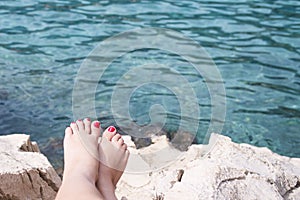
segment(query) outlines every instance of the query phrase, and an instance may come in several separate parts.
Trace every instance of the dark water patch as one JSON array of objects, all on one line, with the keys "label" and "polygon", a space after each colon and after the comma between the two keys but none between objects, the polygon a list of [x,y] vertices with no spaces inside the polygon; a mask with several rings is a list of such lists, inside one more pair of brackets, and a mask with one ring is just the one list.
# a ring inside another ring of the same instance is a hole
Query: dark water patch
[{"label": "dark water patch", "polygon": [[9,93],[7,90],[3,89],[0,88],[0,101],[3,101],[8,99]]},{"label": "dark water patch", "polygon": [[58,117],[54,117],[53,120],[69,120],[71,119],[67,116],[62,116]]},{"label": "dark water patch", "polygon": [[241,87],[235,86],[237,87],[227,87],[227,89],[232,90],[240,90],[254,93],[256,91],[248,88]]},{"label": "dark water patch", "polygon": [[245,83],[251,86],[258,86],[271,89],[274,90],[280,91],[286,93],[297,95],[300,94],[300,90],[298,89],[291,88],[287,86],[280,85],[274,84],[263,82],[254,82],[246,81]]},{"label": "dark water patch", "polygon": [[269,79],[280,80],[284,80],[288,78],[284,77],[272,76],[265,75],[263,76]]},{"label": "dark water patch", "polygon": [[52,73],[50,70],[42,69],[37,69],[33,70],[29,70],[24,72],[18,72],[21,73],[26,74],[31,76],[34,75],[50,74]]},{"label": "dark water patch", "polygon": [[282,106],[277,107],[279,108],[268,109],[267,111],[259,110],[255,110],[239,109],[233,112],[236,113],[242,113],[257,114],[274,115],[280,115],[287,118],[300,118],[300,110],[298,109],[291,108]]}]

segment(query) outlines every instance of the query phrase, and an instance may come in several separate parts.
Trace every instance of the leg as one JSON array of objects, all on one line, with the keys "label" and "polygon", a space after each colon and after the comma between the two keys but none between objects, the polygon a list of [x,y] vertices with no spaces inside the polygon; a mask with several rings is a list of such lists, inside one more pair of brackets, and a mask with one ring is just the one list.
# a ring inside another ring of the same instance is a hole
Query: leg
[{"label": "leg", "polygon": [[[78,120],[74,123],[75,122],[71,123],[70,127],[66,128],[65,132],[64,145],[64,160],[65,164],[62,185],[57,194],[56,200],[76,200],[76,199],[80,200],[84,199],[95,200],[99,200],[104,198],[97,189],[95,185],[98,175],[99,161],[93,157],[91,153],[87,151],[84,145],[87,145],[90,151],[96,151],[96,154],[98,154],[97,150],[98,140],[100,133],[100,123],[96,121],[91,124],[90,119],[85,119],[84,121]],[[83,144],[82,140],[85,141]]]},{"label": "leg", "polygon": [[112,126],[104,131],[101,141],[98,148],[99,150],[100,161],[99,172],[99,177],[97,183],[98,190],[99,190],[105,199],[113,200],[117,199],[115,195],[115,190],[117,183],[122,175],[127,163],[129,155],[129,151],[127,150],[127,146],[121,136],[121,135],[116,133],[116,129]]}]

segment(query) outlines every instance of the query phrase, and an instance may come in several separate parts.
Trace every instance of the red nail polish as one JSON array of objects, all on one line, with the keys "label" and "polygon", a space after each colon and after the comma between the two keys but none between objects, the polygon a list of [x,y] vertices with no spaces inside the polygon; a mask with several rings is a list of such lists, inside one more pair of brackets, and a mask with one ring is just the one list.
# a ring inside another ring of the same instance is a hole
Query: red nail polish
[{"label": "red nail polish", "polygon": [[77,121],[81,122],[83,120],[79,119]]},{"label": "red nail polish", "polygon": [[71,124],[75,124],[75,122],[71,122]]},{"label": "red nail polish", "polygon": [[100,122],[96,121],[94,124],[95,127],[98,128],[100,127]]},{"label": "red nail polish", "polygon": [[111,126],[108,128],[109,133],[110,132],[114,132],[116,130],[115,127]]},{"label": "red nail polish", "polygon": [[86,118],[87,121],[90,121],[90,118]]}]

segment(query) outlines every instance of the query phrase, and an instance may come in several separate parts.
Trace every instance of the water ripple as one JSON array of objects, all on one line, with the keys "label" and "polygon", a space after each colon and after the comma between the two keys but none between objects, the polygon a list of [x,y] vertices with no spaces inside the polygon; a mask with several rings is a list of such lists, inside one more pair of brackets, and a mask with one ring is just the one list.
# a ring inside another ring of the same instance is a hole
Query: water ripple
[{"label": "water ripple", "polygon": [[[300,15],[300,2],[296,0],[261,0],[253,1],[243,0],[239,1],[227,0],[223,1],[211,0],[206,1],[190,0],[176,1],[170,0],[152,1],[148,0],[126,1],[114,0],[106,1],[84,0],[52,0],[24,0],[20,1],[0,1],[0,134],[26,132],[31,134],[33,138],[44,144],[51,137],[62,137],[66,125],[72,120],[71,97],[74,79],[82,61],[100,41],[126,30],[142,27],[161,27],[170,28],[180,32],[200,43],[215,61],[223,76],[227,94],[227,116],[224,132],[238,142],[246,142],[261,146],[266,146],[279,153],[292,156],[300,156],[299,140],[300,118],[299,112],[300,92]],[[197,89],[202,115],[200,121],[202,132],[209,122],[210,103],[209,96],[205,83],[190,67],[182,63],[182,58],[157,52],[149,52],[145,54],[123,57],[124,62],[115,62],[99,85],[95,97],[97,101],[97,110],[103,123],[108,125],[114,121],[106,105],[118,77],[133,65],[139,65],[153,61],[173,67],[181,72]],[[150,94],[136,95],[134,103],[138,106],[135,115],[144,119],[148,113],[141,108],[147,107],[146,101],[156,95],[173,105],[170,94],[157,91]],[[179,115],[175,107],[169,109],[171,118],[177,119]],[[87,76],[84,81],[89,81]],[[172,121],[175,127],[176,122]]]}]

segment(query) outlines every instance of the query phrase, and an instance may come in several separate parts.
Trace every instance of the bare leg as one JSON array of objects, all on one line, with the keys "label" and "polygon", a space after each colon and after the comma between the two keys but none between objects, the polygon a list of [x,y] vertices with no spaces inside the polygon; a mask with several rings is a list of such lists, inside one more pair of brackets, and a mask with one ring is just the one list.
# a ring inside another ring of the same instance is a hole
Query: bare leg
[{"label": "bare leg", "polygon": [[112,126],[104,131],[101,141],[98,148],[99,150],[100,161],[99,172],[99,177],[97,182],[97,186],[99,190],[105,199],[112,200],[117,199],[115,195],[115,191],[117,183],[122,175],[127,163],[129,155],[129,151],[127,150],[127,146],[121,136],[121,135],[116,133],[116,129]]},{"label": "bare leg", "polygon": [[[100,123],[96,121],[91,124],[90,119],[86,119],[83,121],[77,119],[76,123],[71,123],[70,127],[66,128],[65,132],[64,145],[64,160],[65,164],[62,185],[57,194],[56,200],[80,200],[84,199],[93,200],[99,200],[104,198],[95,186],[98,175],[99,161],[93,157],[91,153],[87,151],[84,145],[86,145],[90,151],[94,151],[98,154],[97,150],[98,140],[100,133]],[[85,141],[82,144],[82,138]]]}]

